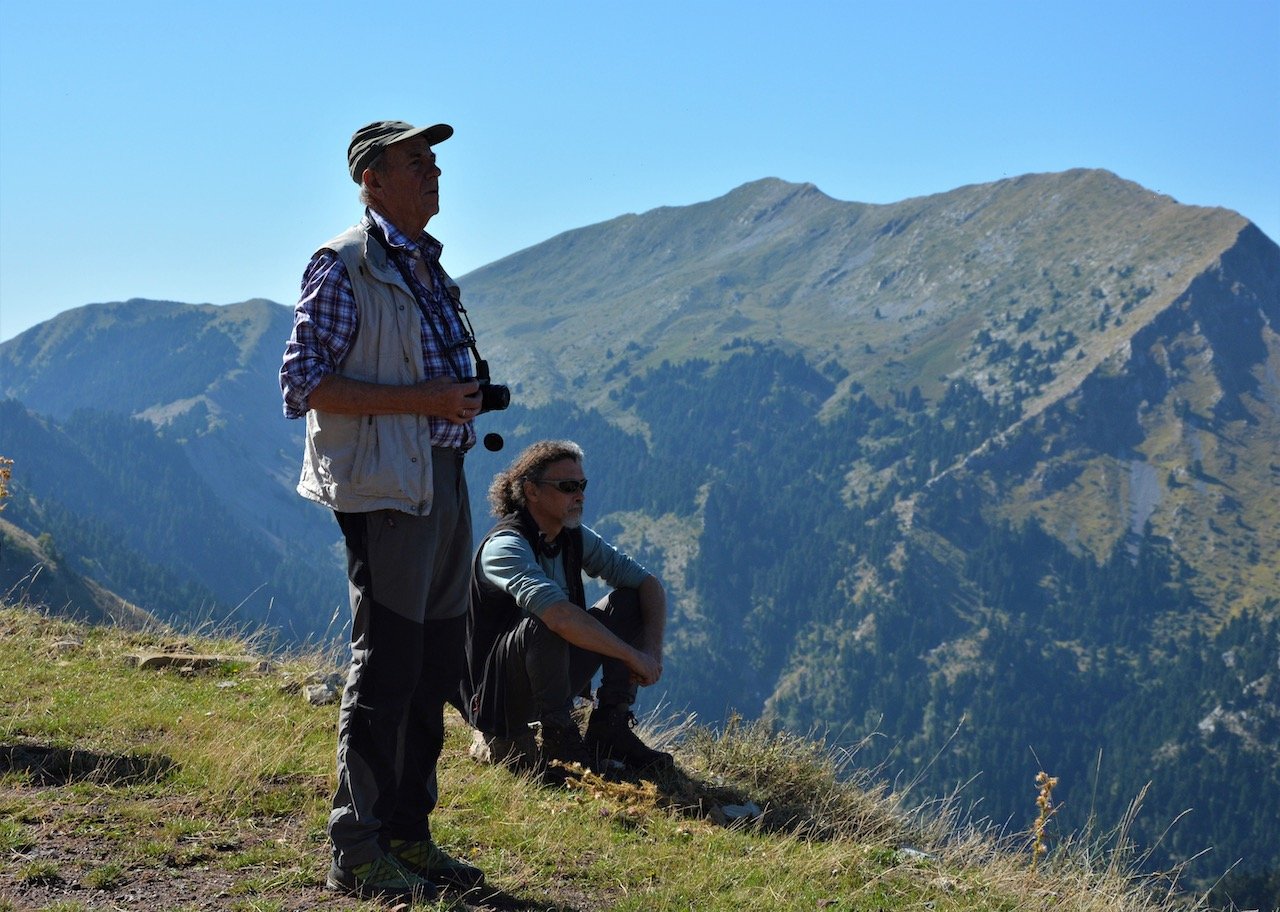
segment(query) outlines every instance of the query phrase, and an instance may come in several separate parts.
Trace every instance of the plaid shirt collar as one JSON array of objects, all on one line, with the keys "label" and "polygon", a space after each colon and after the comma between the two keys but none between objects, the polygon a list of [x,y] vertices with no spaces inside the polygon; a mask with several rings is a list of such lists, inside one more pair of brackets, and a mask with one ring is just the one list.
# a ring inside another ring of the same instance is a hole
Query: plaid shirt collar
[{"label": "plaid shirt collar", "polygon": [[366,217],[375,222],[382,230],[389,245],[412,263],[424,255],[430,260],[439,260],[443,249],[443,244],[428,233],[425,229],[421,231],[416,239],[410,239],[379,212],[371,207],[366,207]]}]

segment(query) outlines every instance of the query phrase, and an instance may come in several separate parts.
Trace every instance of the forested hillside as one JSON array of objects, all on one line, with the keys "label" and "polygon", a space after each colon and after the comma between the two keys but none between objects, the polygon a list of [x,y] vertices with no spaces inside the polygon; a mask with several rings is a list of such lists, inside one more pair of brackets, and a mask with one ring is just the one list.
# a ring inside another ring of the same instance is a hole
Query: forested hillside
[{"label": "forested hillside", "polygon": [[[187,624],[206,622],[249,628],[265,623],[279,627],[284,641],[299,641],[314,633],[315,622],[305,611],[306,605],[334,603],[334,581],[309,572],[316,555],[279,553],[263,533],[230,515],[211,486],[195,471],[184,448],[143,420],[82,409],[60,423],[30,415],[17,401],[0,401],[0,450],[15,461],[15,479],[5,518],[26,530],[37,530],[74,573],[84,575],[154,616]],[[24,574],[31,568],[14,568]]]}]

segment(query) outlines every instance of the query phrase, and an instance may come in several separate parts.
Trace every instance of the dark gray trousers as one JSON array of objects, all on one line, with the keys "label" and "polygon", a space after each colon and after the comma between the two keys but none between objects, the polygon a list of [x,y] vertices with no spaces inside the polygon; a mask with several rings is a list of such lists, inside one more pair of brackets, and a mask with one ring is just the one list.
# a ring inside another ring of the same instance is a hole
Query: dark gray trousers
[{"label": "dark gray trousers", "polygon": [[[601,685],[596,694],[599,705],[634,705],[637,689],[624,662],[573,646],[535,617],[526,616],[502,639],[499,653],[505,655],[503,677],[507,691],[507,718],[509,732],[520,732],[530,721],[555,719],[563,723],[569,721],[573,698],[588,688],[597,671],[603,669]],[[643,630],[637,590],[617,588],[587,610],[617,637],[638,648]]]},{"label": "dark gray trousers", "polygon": [[386,850],[389,839],[430,839],[429,815],[438,801],[436,766],[444,740],[444,705],[457,694],[465,665],[465,624],[472,542],[468,494],[460,455],[438,450],[433,452],[434,498],[431,513],[423,518],[395,511],[336,514],[346,544],[352,617],[352,659],[339,715],[337,761],[338,782],[328,827],[338,865],[349,867],[370,861]]}]

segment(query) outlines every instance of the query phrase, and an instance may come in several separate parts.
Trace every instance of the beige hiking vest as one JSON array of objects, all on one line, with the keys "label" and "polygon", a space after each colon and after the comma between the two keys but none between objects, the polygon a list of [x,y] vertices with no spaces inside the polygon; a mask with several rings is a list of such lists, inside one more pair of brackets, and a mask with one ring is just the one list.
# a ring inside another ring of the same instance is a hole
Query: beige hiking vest
[{"label": "beige hiking vest", "polygon": [[[306,437],[302,470],[297,490],[303,496],[341,512],[361,512],[390,509],[417,515],[430,513],[432,494],[431,432],[427,416],[407,414],[379,415],[343,415],[311,409],[306,414]],[[350,278],[359,319],[357,334],[336,373],[356,380],[404,386],[425,380],[419,310],[416,300],[384,248],[369,237],[362,222],[322,246],[340,255]]]}]

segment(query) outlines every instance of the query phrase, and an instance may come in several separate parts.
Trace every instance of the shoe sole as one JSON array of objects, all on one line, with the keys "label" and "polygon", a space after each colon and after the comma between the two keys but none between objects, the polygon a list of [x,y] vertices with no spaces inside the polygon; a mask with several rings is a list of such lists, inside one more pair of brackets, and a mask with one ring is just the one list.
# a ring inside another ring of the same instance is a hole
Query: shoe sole
[{"label": "shoe sole", "polygon": [[437,898],[438,891],[432,886],[432,890],[399,890],[392,888],[380,888],[357,884],[353,885],[329,877],[325,880],[327,889],[364,900],[385,901],[430,902]]}]

